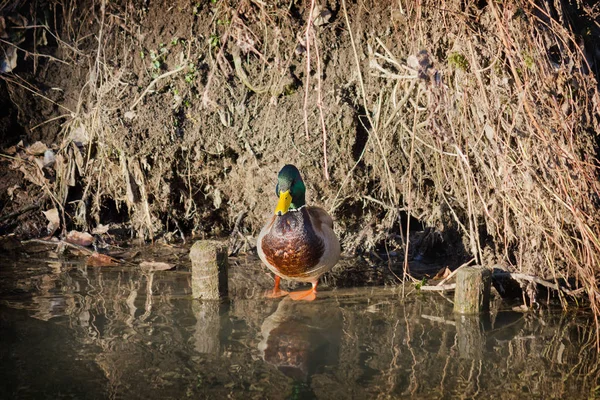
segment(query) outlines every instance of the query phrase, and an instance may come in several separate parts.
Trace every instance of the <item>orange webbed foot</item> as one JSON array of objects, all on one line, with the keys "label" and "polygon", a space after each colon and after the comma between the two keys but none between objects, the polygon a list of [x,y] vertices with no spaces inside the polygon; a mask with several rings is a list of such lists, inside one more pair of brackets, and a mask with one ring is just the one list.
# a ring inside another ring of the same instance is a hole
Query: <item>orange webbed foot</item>
[{"label": "orange webbed foot", "polygon": [[291,299],[293,300],[312,301],[316,299],[316,292],[311,289],[303,291],[298,291],[290,292],[289,294]]},{"label": "orange webbed foot", "polygon": [[312,288],[308,290],[290,292],[289,294],[291,299],[293,300],[312,301],[316,299],[316,292],[317,282],[312,282]]},{"label": "orange webbed foot", "polygon": [[279,298],[288,295],[288,292],[280,289],[280,278],[279,276],[275,276],[275,280],[274,287],[272,291],[268,291],[265,293],[265,297],[268,298]]},{"label": "orange webbed foot", "polygon": [[283,297],[289,294],[289,292],[280,289],[278,290],[273,289],[272,291],[266,291],[265,296],[267,298],[278,298]]}]

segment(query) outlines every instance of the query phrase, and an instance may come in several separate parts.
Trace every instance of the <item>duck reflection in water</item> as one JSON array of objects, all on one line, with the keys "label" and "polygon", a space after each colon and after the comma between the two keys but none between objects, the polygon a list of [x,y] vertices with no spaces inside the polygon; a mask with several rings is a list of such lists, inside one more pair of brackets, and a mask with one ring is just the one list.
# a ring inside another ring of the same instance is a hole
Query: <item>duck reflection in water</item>
[{"label": "duck reflection in water", "polygon": [[305,381],[309,380],[310,376],[321,371],[325,366],[338,364],[340,343],[342,330],[342,317],[341,312],[335,302],[298,303],[286,297],[279,304],[277,310],[264,321],[261,328],[262,340],[258,346],[263,359],[268,363],[275,366],[286,375],[296,380]]}]

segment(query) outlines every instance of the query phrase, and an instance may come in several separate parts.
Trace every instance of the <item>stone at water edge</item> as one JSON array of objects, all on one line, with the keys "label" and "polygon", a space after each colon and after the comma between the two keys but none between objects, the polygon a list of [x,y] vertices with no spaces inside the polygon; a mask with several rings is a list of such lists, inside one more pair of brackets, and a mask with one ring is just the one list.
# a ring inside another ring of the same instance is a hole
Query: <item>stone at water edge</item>
[{"label": "stone at water edge", "polygon": [[223,242],[211,240],[200,240],[193,245],[190,251],[190,257],[192,264],[192,296],[197,299],[206,300],[217,300],[228,295],[228,246]]}]

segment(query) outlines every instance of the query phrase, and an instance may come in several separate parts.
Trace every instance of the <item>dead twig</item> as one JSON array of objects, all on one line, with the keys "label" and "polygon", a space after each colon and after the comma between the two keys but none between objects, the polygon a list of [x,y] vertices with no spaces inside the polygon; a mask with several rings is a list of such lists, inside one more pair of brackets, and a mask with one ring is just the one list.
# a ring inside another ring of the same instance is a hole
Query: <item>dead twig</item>
[{"label": "dead twig", "polygon": [[440,281],[437,285],[438,286],[442,286],[456,275],[458,271],[467,266],[474,261],[475,261],[475,258],[472,258],[472,259],[465,263],[460,266],[452,272],[445,278]]},{"label": "dead twig", "polygon": [[525,281],[532,282],[557,291],[561,291],[566,294],[573,297],[577,296],[581,294],[585,291],[585,288],[580,288],[572,290],[556,283],[551,282],[535,276],[522,273],[500,272],[496,272],[492,275],[494,278],[499,277],[509,277],[512,279],[519,281]]},{"label": "dead twig", "polygon": [[152,81],[138,98],[134,101],[130,107],[130,111],[134,110],[136,106],[154,86],[160,80],[177,73],[181,71],[185,68],[186,64],[184,61],[183,65],[171,71],[166,72],[157,77]]},{"label": "dead twig", "polygon": [[426,285],[420,286],[419,290],[426,291],[433,291],[440,292],[453,290],[456,288],[456,284],[452,283],[454,284],[438,285],[434,285],[436,286],[430,285]]},{"label": "dead twig", "polygon": [[3,216],[0,217],[0,223],[10,219],[15,218],[29,211],[34,210],[40,208],[41,204],[41,200],[39,200],[34,203],[24,207],[14,212],[7,215]]}]

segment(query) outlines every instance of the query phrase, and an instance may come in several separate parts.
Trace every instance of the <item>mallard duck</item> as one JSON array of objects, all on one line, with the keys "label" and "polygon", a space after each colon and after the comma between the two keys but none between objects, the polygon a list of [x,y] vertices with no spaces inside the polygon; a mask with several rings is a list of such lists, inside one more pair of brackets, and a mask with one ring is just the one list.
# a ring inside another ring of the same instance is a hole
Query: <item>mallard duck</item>
[{"label": "mallard duck", "polygon": [[305,201],[306,188],[299,171],[294,165],[285,165],[278,174],[278,182],[276,188],[276,193],[279,198],[274,215],[267,222],[259,234],[257,246],[259,256],[265,264],[275,275],[275,282],[273,291],[267,297],[279,297],[289,294],[280,288],[280,278],[303,282],[311,282],[312,289],[289,293],[290,297],[294,300],[304,300],[311,301],[316,298],[316,289],[320,276],[331,269],[338,261],[340,256],[340,243],[333,230],[333,221],[330,215],[324,210],[318,207],[306,206]]}]

